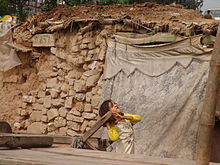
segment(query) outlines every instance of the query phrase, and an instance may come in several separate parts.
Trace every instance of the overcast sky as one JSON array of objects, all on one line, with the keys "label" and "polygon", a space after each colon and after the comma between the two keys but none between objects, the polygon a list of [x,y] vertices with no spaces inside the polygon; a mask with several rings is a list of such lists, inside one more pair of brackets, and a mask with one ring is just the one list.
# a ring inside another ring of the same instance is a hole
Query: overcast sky
[{"label": "overcast sky", "polygon": [[220,8],[220,0],[204,0],[204,3],[202,9],[203,11],[210,8]]}]

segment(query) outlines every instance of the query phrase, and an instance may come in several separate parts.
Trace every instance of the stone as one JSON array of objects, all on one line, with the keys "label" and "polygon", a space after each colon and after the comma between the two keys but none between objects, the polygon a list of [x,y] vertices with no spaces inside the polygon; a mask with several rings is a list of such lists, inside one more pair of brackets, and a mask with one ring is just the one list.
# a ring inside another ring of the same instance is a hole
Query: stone
[{"label": "stone", "polygon": [[75,96],[76,92],[77,91],[71,90],[69,90],[68,93],[69,96]]},{"label": "stone", "polygon": [[84,106],[82,102],[78,102],[74,104],[73,107],[74,108],[78,111],[81,112],[83,111]]},{"label": "stone", "polygon": [[96,114],[84,112],[83,111],[82,116],[83,118],[88,119],[95,119],[96,118]]},{"label": "stone", "polygon": [[59,58],[64,59],[65,60],[68,55],[67,54],[65,51],[65,49],[61,48],[51,48],[51,53],[52,53]]},{"label": "stone", "polygon": [[52,79],[48,79],[46,85],[47,88],[55,88],[56,87],[58,83],[57,78],[50,78]]},{"label": "stone", "polygon": [[48,123],[47,126],[48,132],[51,132],[56,130],[56,128],[54,124],[55,123]]},{"label": "stone", "polygon": [[83,56],[79,56],[77,59],[76,63],[77,61],[77,65],[78,63],[80,65],[85,63],[84,57]]},{"label": "stone", "polygon": [[42,104],[42,106],[44,102],[44,98],[40,98],[36,100],[36,103]]},{"label": "stone", "polygon": [[86,49],[84,50],[82,50],[80,54],[85,57],[87,56],[88,52],[88,50]]},{"label": "stone", "polygon": [[92,112],[92,105],[87,103],[84,105],[84,111],[87,112]]},{"label": "stone", "polygon": [[84,62],[88,62],[92,61],[93,54],[92,56],[92,54],[88,54],[84,60],[86,61]]},{"label": "stone", "polygon": [[36,122],[42,121],[41,120],[41,115],[42,115],[41,111],[33,111],[30,116],[31,121]]},{"label": "stone", "polygon": [[78,133],[76,131],[69,129],[67,131],[67,135],[74,136],[78,135]]},{"label": "stone", "polygon": [[57,111],[59,112],[59,116],[64,117],[65,118],[68,112],[66,108],[62,107]]},{"label": "stone", "polygon": [[49,121],[53,119],[59,115],[58,111],[56,110],[58,109],[53,108],[47,111],[48,121],[49,119]]},{"label": "stone", "polygon": [[86,71],[89,69],[87,64],[85,62],[83,65],[83,69]]},{"label": "stone", "polygon": [[63,104],[64,100],[62,99],[52,99],[51,102],[52,105],[56,107],[60,107],[64,105]]},{"label": "stone", "polygon": [[72,97],[67,97],[65,101],[65,108],[72,108],[73,101],[73,97],[71,96]]},{"label": "stone", "polygon": [[37,34],[33,36],[32,41],[32,46],[35,47],[50,47],[55,46],[55,38],[53,34]]},{"label": "stone", "polygon": [[57,98],[58,96],[59,95],[57,90],[55,89],[51,89],[50,92],[51,97],[53,98]]},{"label": "stone", "polygon": [[21,110],[23,110],[21,108],[17,108],[16,110],[16,114],[19,115],[21,114]]},{"label": "stone", "polygon": [[[97,74],[98,72],[97,68],[98,64],[98,62],[96,61],[91,62],[88,66],[88,68],[91,70],[95,70],[96,68],[97,73],[92,73],[91,75]],[[89,74],[89,76],[90,76],[90,75]]]},{"label": "stone", "polygon": [[103,60],[105,59],[106,51],[106,47],[103,47],[100,51],[100,53],[98,55],[98,60],[104,61]]},{"label": "stone", "polygon": [[105,39],[103,37],[99,36],[98,35],[95,42],[96,46],[98,46],[103,43]]},{"label": "stone", "polygon": [[81,41],[83,38],[83,36],[82,35],[78,33],[77,36],[77,41]]},{"label": "stone", "polygon": [[23,96],[23,102],[26,103],[32,103],[36,102],[36,98],[32,96]]},{"label": "stone", "polygon": [[57,117],[56,119],[55,117],[54,124],[56,128],[67,126],[66,125],[66,119],[65,119],[62,117]]},{"label": "stone", "polygon": [[71,48],[71,49],[73,53],[76,53],[80,51],[79,47],[80,46],[76,45]]},{"label": "stone", "polygon": [[70,114],[73,114],[75,116],[83,116],[80,114],[82,113],[77,110],[78,109],[72,108],[70,112]]},{"label": "stone", "polygon": [[88,55],[94,56],[93,55],[97,54],[96,50],[94,48],[93,50],[89,50]]},{"label": "stone", "polygon": [[77,93],[75,96],[75,99],[78,101],[84,101],[85,99],[85,94],[81,93]]},{"label": "stone", "polygon": [[80,130],[80,124],[76,122],[71,121],[67,121],[67,126],[68,128],[73,130],[78,131]]},{"label": "stone", "polygon": [[63,77],[59,76],[56,78],[61,82],[63,82],[65,79]]},{"label": "stone", "polygon": [[66,127],[60,127],[59,130],[59,135],[63,136],[67,136],[66,135],[68,128]]},{"label": "stone", "polygon": [[[62,69],[64,68],[61,69],[59,64],[58,66],[60,69],[58,71],[58,76],[59,76],[63,77],[65,74],[63,70]],[[66,65],[61,65],[61,66],[65,66]]]},{"label": "stone", "polygon": [[29,115],[28,111],[25,110],[27,109],[22,109],[20,112],[20,116],[24,117]]},{"label": "stone", "polygon": [[93,107],[98,107],[99,105],[100,100],[100,96],[94,95],[92,98],[92,99],[91,103]]},{"label": "stone", "polygon": [[44,106],[46,108],[50,108],[51,106],[51,96],[46,96],[44,99],[43,107]]},{"label": "stone", "polygon": [[14,129],[19,130],[20,130],[21,126],[21,123],[17,122],[15,122],[14,125]]},{"label": "stone", "polygon": [[74,86],[74,90],[77,92],[84,92],[86,89],[86,82],[83,80],[76,80]]},{"label": "stone", "polygon": [[92,91],[91,91],[93,95],[97,95],[98,87],[96,85],[93,89],[92,87]]},{"label": "stone", "polygon": [[75,116],[71,114],[67,114],[67,115],[66,119],[70,121],[74,121],[80,123],[82,123],[84,119],[85,118],[81,117]]},{"label": "stone", "polygon": [[70,78],[76,79],[80,79],[80,77],[81,77],[83,73],[78,71],[72,71],[68,72],[68,73],[67,77]]},{"label": "stone", "polygon": [[33,105],[32,103],[32,108],[35,110],[40,110],[44,109],[44,108],[43,104],[35,103]]},{"label": "stone", "polygon": [[62,99],[67,97],[68,96],[66,92],[61,92],[60,96]]},{"label": "stone", "polygon": [[90,127],[94,126],[97,121],[95,120],[91,120],[90,122],[89,120],[88,126]]},{"label": "stone", "polygon": [[39,91],[38,92],[37,97],[40,98],[46,97],[45,96],[45,92],[41,90]]},{"label": "stone", "polygon": [[89,37],[85,37],[87,38],[83,38],[82,42],[83,44],[87,44],[93,42],[93,39]]},{"label": "stone", "polygon": [[35,122],[33,123],[27,127],[27,133],[33,133],[42,134],[46,133],[47,130],[46,125],[45,125],[41,122]]},{"label": "stone", "polygon": [[93,43],[95,42],[92,42],[88,44],[88,49],[90,49],[90,50],[95,48],[97,46]]},{"label": "stone", "polygon": [[70,78],[68,79],[67,80],[69,85],[73,86],[75,81],[75,79]]},{"label": "stone", "polygon": [[87,92],[86,95],[86,102],[90,103],[92,99],[93,94],[91,93],[93,92]]},{"label": "stone", "polygon": [[24,120],[24,129],[28,129],[26,128],[31,125],[31,121],[28,119],[26,120]]},{"label": "stone", "polygon": [[58,76],[58,72],[52,72],[49,74],[50,75],[48,76],[53,78]]},{"label": "stone", "polygon": [[99,79],[100,77],[100,75],[98,74],[96,75],[95,75],[88,77],[87,81],[86,82],[86,87],[89,88],[94,87]]},{"label": "stone", "polygon": [[67,93],[69,89],[69,88],[68,84],[64,84],[66,83],[62,84],[61,89],[64,93]]},{"label": "stone", "polygon": [[23,119],[23,117],[19,116],[15,116],[14,119],[15,122],[21,122]]},{"label": "stone", "polygon": [[87,120],[85,120],[82,124],[80,130],[82,133],[85,132],[86,128],[88,125],[89,121]]},{"label": "stone", "polygon": [[42,115],[41,117],[41,121],[44,122],[48,122],[48,117],[46,115]]},{"label": "stone", "polygon": [[43,114],[41,115],[46,115],[48,110],[49,109],[43,108],[41,112]]},{"label": "stone", "polygon": [[[85,76],[90,77],[90,76],[93,76],[99,74],[99,70],[98,69],[89,70],[83,73],[83,75],[85,75]],[[92,66],[91,65],[89,65],[90,68],[92,68]],[[93,68],[95,68],[93,67]]]},{"label": "stone", "polygon": [[27,103],[22,103],[21,108],[25,109],[27,107]]},{"label": "stone", "polygon": [[18,75],[11,75],[7,77],[4,77],[4,78],[3,82],[6,83],[17,83],[18,81]]},{"label": "stone", "polygon": [[80,44],[80,49],[87,49],[88,48],[88,44]]},{"label": "stone", "polygon": [[95,109],[93,109],[93,113],[97,115],[99,114],[99,110]]},{"label": "stone", "polygon": [[[72,69],[71,65],[67,64],[69,63],[63,62],[61,63],[57,66],[58,69],[62,69],[60,71],[63,72],[62,70],[67,71],[71,71]],[[61,73],[61,75],[62,75],[62,74]],[[59,72],[59,71],[58,71],[58,72]]]}]

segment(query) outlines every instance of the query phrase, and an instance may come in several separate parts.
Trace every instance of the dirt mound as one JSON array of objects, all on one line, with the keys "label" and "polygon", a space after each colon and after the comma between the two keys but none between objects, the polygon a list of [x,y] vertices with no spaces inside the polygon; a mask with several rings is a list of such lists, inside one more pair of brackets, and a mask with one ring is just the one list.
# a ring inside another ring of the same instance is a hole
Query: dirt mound
[{"label": "dirt mound", "polygon": [[159,21],[163,20],[164,21],[174,19],[176,19],[184,21],[194,21],[199,19],[203,19],[201,14],[198,11],[185,9],[180,5],[160,5],[153,3],[142,3],[144,4],[122,5],[121,4],[115,5],[102,5],[78,6],[72,7],[64,6],[60,6],[57,8],[49,12],[43,13],[38,13],[34,15],[38,17],[38,22],[40,21],[44,21],[48,19],[59,20],[65,20],[68,18],[73,17],[77,17],[83,19],[90,19],[99,17],[108,18],[113,18],[113,19],[121,17],[126,15],[133,19],[138,19],[142,21]]}]

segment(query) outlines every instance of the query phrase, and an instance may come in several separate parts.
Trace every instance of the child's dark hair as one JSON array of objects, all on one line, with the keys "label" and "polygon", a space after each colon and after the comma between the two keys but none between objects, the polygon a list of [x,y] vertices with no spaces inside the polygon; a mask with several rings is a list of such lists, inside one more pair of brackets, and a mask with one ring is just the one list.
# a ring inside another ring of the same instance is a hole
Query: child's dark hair
[{"label": "child's dark hair", "polygon": [[109,105],[113,106],[112,105],[112,100],[108,100],[104,101],[101,105],[99,110],[99,114],[101,117],[105,115],[109,110],[110,112],[110,108]]}]

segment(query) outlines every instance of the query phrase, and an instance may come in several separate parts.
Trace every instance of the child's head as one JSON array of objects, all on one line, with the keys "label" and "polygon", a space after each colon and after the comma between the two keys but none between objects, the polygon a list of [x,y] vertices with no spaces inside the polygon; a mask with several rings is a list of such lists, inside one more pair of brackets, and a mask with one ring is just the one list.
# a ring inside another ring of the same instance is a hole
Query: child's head
[{"label": "child's head", "polygon": [[102,117],[103,116],[109,111],[110,111],[114,114],[115,113],[120,113],[121,112],[120,109],[116,103],[115,103],[111,100],[107,100],[105,101],[104,101],[100,107],[99,111],[99,115]]}]

